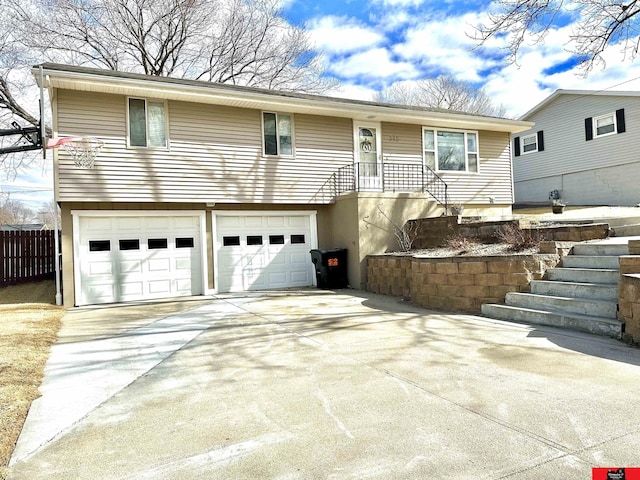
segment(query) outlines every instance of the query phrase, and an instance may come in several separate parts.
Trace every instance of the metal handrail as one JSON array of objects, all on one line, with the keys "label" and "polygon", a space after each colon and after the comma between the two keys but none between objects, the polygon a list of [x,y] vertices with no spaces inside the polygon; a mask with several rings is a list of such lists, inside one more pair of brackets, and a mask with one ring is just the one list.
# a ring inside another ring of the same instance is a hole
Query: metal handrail
[{"label": "metal handrail", "polygon": [[[428,166],[416,163],[383,162],[377,163],[358,162],[340,168],[332,175],[337,195],[344,193],[378,189],[387,192],[413,192],[417,191],[429,193],[448,213],[448,186],[440,176]],[[380,181],[372,181],[372,171],[379,175]]]}]

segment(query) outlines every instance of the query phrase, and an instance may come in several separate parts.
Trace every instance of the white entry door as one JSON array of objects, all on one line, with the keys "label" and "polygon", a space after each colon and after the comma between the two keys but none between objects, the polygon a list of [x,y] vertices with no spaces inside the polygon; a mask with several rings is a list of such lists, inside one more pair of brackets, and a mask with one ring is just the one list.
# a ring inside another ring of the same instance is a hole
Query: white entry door
[{"label": "white entry door", "polygon": [[201,237],[201,215],[125,215],[115,213],[102,215],[79,215],[75,220],[74,238],[76,257],[75,265],[76,281],[76,305],[87,305],[203,294],[203,267]]},{"label": "white entry door", "polygon": [[363,191],[370,190],[378,191],[382,189],[382,166],[380,124],[374,123],[356,123],[355,129],[356,173],[359,190]]},{"label": "white entry door", "polygon": [[244,214],[215,214],[216,236],[215,242],[216,258],[216,284],[220,293],[310,286],[314,284],[315,274],[309,251],[317,247],[315,215],[304,212],[297,214],[285,212],[249,212]]}]

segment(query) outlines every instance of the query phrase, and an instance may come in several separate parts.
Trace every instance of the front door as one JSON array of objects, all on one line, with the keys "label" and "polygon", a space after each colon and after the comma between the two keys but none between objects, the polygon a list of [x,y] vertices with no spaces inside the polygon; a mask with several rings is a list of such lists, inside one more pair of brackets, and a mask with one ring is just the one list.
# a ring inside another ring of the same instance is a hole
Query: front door
[{"label": "front door", "polygon": [[356,173],[359,190],[382,190],[382,185],[381,139],[380,130],[380,125],[375,123],[355,124]]}]

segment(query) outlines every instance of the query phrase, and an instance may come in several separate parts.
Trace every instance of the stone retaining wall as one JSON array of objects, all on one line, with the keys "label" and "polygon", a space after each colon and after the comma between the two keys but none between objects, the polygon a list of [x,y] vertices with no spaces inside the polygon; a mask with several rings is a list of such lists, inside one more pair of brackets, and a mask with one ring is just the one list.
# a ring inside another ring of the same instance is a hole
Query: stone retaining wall
[{"label": "stone retaining wall", "polygon": [[[413,243],[413,248],[417,249],[432,248],[443,246],[447,239],[454,237],[462,237],[474,240],[480,243],[494,243],[498,241],[497,234],[504,226],[509,225],[519,226],[519,222],[515,220],[484,222],[462,223],[459,216],[444,216],[443,217],[427,218],[409,221],[412,223],[418,223],[418,233]],[[583,225],[569,225],[528,228],[523,228],[525,231],[529,230],[541,240],[565,242],[579,242],[589,240],[608,238],[609,230],[609,224],[585,224]]]},{"label": "stone retaining wall", "polygon": [[448,257],[440,258],[417,256],[378,255],[367,257],[367,290],[378,293],[400,296],[422,306],[429,308],[479,313],[482,303],[503,303],[506,293],[527,291],[530,280],[543,278],[546,270],[558,264],[560,257],[554,254],[538,254],[534,255],[512,255],[483,257]]},{"label": "stone retaining wall", "polygon": [[619,320],[625,323],[625,331],[624,335],[626,340],[633,343],[640,344],[640,241],[636,240],[629,241],[629,251],[630,255],[620,257],[620,270],[621,274],[619,287],[618,302],[619,309],[618,314]]}]

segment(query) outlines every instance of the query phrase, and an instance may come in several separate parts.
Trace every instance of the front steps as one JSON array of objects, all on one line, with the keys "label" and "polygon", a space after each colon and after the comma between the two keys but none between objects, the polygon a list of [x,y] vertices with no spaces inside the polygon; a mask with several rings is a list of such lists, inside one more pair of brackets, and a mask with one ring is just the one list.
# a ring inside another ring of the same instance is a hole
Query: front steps
[{"label": "front steps", "polygon": [[553,326],[617,338],[622,336],[622,323],[617,318],[617,307],[619,272],[619,256],[628,254],[628,244],[579,244],[574,246],[570,255],[563,258],[561,267],[547,270],[546,280],[533,280],[530,285],[530,293],[506,293],[505,305],[483,304],[481,310],[484,316],[498,319]]}]

